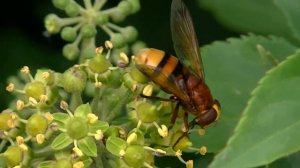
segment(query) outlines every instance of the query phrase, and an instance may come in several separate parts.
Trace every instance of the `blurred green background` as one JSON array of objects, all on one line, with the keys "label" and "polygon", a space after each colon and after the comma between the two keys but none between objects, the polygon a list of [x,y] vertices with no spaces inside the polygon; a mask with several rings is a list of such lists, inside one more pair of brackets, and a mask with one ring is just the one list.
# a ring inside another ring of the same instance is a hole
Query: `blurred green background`
[{"label": "blurred green background", "polygon": [[[10,95],[5,89],[7,84],[6,79],[12,75],[16,75],[21,67],[25,65],[29,66],[32,71],[43,67],[47,67],[56,71],[62,72],[74,63],[67,60],[62,56],[61,49],[66,42],[62,41],[59,34],[49,36],[45,33],[44,24],[44,17],[49,13],[57,13],[59,16],[64,17],[64,13],[54,8],[50,0],[46,1],[32,0],[27,1],[6,1],[6,5],[1,5],[0,10],[2,18],[0,30],[0,56],[1,60],[0,73],[0,105],[1,109],[5,109],[8,105],[10,99]],[[117,24],[122,25],[134,25],[139,31],[139,40],[143,40],[150,47],[161,49],[174,54],[169,24],[170,24],[170,8],[171,0],[141,0],[141,10],[136,14],[130,16],[123,22]],[[186,3],[191,13],[198,36],[200,46],[211,43],[216,40],[224,40],[229,37],[240,36],[236,33],[228,30],[218,23],[210,13],[200,8],[196,0],[188,0]],[[120,0],[109,0],[106,7],[116,6]],[[98,36],[100,39],[103,32],[99,32]],[[103,45],[99,39],[98,45]]]}]

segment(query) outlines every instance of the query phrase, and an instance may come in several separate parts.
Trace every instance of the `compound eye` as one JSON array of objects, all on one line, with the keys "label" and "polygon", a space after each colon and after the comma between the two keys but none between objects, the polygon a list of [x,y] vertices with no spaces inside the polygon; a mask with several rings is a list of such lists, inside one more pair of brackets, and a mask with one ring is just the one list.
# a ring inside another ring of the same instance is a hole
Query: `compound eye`
[{"label": "compound eye", "polygon": [[198,118],[196,120],[197,124],[204,128],[206,128],[211,124],[217,120],[219,116],[219,114],[215,108],[211,108],[210,110],[198,116]]}]

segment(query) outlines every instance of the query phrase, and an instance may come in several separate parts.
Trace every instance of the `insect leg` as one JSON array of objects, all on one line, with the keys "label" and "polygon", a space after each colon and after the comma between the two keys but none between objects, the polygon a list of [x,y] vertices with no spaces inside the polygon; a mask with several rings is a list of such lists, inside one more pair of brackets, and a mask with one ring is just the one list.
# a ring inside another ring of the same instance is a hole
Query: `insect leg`
[{"label": "insect leg", "polygon": [[164,98],[156,96],[148,96],[141,94],[139,95],[144,98],[153,99],[161,101],[166,101],[175,102],[179,100],[177,98],[172,96],[169,98]]}]

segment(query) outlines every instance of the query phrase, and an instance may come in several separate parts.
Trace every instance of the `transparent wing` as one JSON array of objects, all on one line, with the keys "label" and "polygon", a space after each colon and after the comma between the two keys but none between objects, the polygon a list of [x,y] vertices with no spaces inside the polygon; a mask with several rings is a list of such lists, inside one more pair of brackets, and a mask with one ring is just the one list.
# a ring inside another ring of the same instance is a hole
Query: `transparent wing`
[{"label": "transparent wing", "polygon": [[154,82],[158,85],[165,91],[174,95],[179,98],[183,101],[187,102],[189,101],[189,97],[186,90],[185,84],[182,80],[182,83],[180,80],[176,79],[174,75],[172,75],[168,76],[161,72],[162,73],[156,73],[155,71],[155,67],[150,66],[146,65],[136,64],[136,67],[147,76]]},{"label": "transparent wing", "polygon": [[189,12],[182,0],[173,0],[171,8],[171,27],[172,37],[174,45],[174,48],[178,58],[199,78],[204,80],[204,72],[197,38],[193,25]]}]

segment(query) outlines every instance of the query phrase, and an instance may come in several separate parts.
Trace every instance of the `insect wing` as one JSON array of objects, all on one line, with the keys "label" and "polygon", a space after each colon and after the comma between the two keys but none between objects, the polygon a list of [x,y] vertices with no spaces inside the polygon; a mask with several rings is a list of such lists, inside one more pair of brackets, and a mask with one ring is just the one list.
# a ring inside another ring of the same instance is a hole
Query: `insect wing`
[{"label": "insect wing", "polygon": [[185,85],[183,82],[181,86],[181,84],[177,82],[173,74],[168,76],[162,72],[158,73],[155,72],[156,68],[151,66],[139,64],[136,64],[136,67],[147,76],[154,82],[157,84],[164,90],[175,95],[177,97],[186,102],[190,99],[189,98],[188,96],[184,85]]},{"label": "insect wing", "polygon": [[178,58],[198,77],[201,79],[204,79],[204,73],[202,61],[200,56],[200,52],[197,38],[193,25],[191,17],[188,10],[182,0],[173,0],[171,8],[171,29],[174,48]]}]

